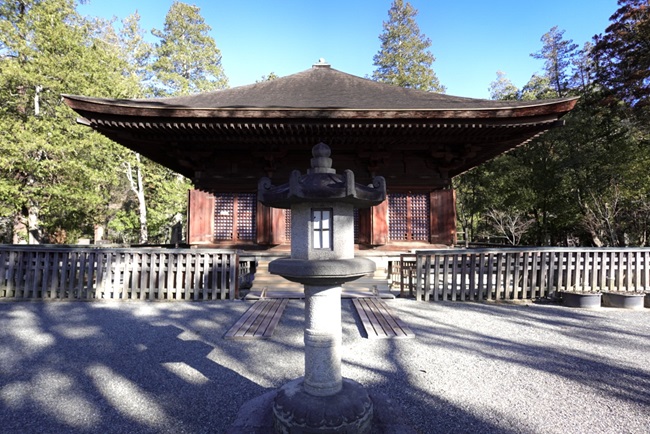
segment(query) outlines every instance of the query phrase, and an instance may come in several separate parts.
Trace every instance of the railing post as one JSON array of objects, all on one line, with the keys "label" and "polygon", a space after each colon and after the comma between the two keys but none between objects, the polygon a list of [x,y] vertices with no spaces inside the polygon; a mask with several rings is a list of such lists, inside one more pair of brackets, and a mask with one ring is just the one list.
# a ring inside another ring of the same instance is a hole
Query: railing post
[{"label": "railing post", "polygon": [[[237,253],[233,253],[231,256],[231,282],[230,289],[231,287],[230,296],[230,300],[233,300],[239,296],[239,257]],[[234,269],[232,263],[234,261]]]},{"label": "railing post", "polygon": [[416,251],[416,300],[419,301],[421,300],[421,292],[423,284],[422,273],[422,255]]},{"label": "railing post", "polygon": [[431,281],[430,283],[431,277],[431,254],[427,254],[424,267],[424,301],[430,301]]}]

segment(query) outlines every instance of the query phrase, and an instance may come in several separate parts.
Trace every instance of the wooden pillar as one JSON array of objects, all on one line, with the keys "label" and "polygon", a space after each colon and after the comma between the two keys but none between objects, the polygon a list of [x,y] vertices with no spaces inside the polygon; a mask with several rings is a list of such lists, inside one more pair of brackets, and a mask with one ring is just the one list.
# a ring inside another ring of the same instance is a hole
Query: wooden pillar
[{"label": "wooden pillar", "polygon": [[430,235],[430,244],[436,244],[453,245],[457,243],[456,224],[456,197],[455,190],[451,189],[445,190],[437,190],[430,193],[430,214],[431,218],[430,225],[431,230]]},{"label": "wooden pillar", "polygon": [[190,244],[210,244],[214,243],[215,207],[215,198],[212,194],[198,190],[190,190],[188,196],[188,215],[187,232],[188,230],[187,241]]}]

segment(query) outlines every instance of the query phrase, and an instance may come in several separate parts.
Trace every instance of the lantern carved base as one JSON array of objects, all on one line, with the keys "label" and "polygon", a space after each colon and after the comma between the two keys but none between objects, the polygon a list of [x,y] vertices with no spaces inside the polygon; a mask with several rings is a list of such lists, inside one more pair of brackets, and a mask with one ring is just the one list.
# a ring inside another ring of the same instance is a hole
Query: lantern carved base
[{"label": "lantern carved base", "polygon": [[373,417],[373,404],[368,394],[361,384],[349,379],[343,379],[343,386],[341,391],[331,396],[313,396],[304,391],[302,377],[285,384],[278,392],[273,403],[273,420],[275,432],[284,434],[319,433],[358,433],[363,434],[370,433]]}]

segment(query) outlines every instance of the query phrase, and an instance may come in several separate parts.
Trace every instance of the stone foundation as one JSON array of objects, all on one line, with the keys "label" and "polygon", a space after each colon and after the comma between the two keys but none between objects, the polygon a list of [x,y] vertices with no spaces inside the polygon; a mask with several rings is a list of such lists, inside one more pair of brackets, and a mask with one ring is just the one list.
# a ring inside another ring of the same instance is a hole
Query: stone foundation
[{"label": "stone foundation", "polygon": [[328,396],[313,396],[305,391],[303,385],[303,379],[299,378],[284,385],[278,392],[273,403],[273,422],[275,433],[281,434],[350,433],[366,434],[371,432],[373,416],[373,404],[366,390],[358,383],[349,379],[343,379],[341,392]]}]

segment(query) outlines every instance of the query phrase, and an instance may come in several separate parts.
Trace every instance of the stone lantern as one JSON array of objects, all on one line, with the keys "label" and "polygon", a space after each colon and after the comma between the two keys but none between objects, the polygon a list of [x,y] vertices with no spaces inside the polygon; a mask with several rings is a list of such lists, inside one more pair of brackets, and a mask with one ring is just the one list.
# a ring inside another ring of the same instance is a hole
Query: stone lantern
[{"label": "stone lantern", "polygon": [[375,177],[371,186],[355,184],[354,172],[347,170],[339,174],[332,168],[331,149],[323,142],[312,148],[311,168],[304,176],[297,170],[293,171],[288,184],[273,186],[267,177],[259,180],[258,199],[264,205],[277,208],[291,209],[292,222],[291,237],[291,258],[273,260],[269,265],[269,272],[304,285],[305,297],[305,376],[292,381],[283,386],[276,395],[273,405],[274,428],[277,433],[370,433],[373,414],[373,403],[361,384],[341,376],[341,285],[375,271],[375,263],[367,258],[354,258],[353,209],[378,205],[386,199],[386,187],[383,177]]}]

